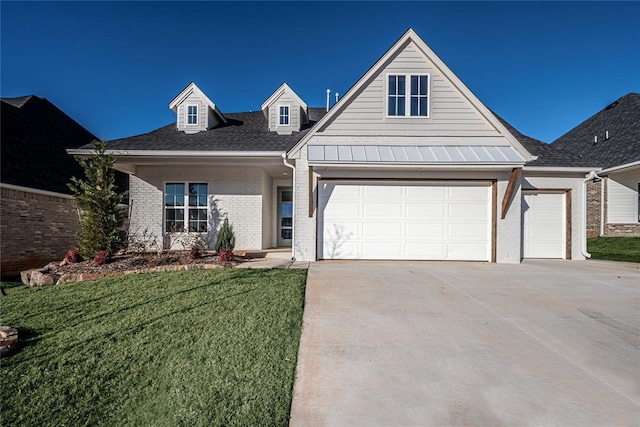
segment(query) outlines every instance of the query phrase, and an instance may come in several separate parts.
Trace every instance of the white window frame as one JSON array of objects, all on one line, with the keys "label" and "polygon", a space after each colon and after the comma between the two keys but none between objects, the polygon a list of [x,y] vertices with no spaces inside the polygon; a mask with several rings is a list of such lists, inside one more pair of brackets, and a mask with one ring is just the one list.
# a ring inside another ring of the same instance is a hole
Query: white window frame
[{"label": "white window frame", "polygon": [[[278,105],[278,126],[291,126],[291,109],[290,105],[281,104],[283,105]],[[286,113],[287,120],[287,124],[285,124],[281,123],[281,117],[285,117],[281,114],[280,109],[282,108],[287,108],[287,115]]]},{"label": "white window frame", "polygon": [[[199,123],[199,106],[196,104],[187,104],[185,107],[185,125],[188,126],[197,126]],[[195,112],[195,123],[189,123],[189,119],[190,115],[189,111],[190,107],[195,107],[196,111]]]},{"label": "white window frame", "polygon": [[[210,184],[206,181],[180,181],[176,180],[174,181],[165,181],[163,185],[163,227],[164,233],[209,233],[209,222],[211,213],[209,207]],[[189,184],[207,184],[207,195],[206,193],[207,203],[206,207],[200,206],[189,206]],[[168,207],[166,204],[166,190],[167,184],[180,184],[184,185],[184,196],[183,205],[176,207]],[[189,231],[189,209],[206,209],[207,213],[206,224],[206,231],[195,231],[193,232]],[[173,231],[167,230],[167,209],[184,209],[183,222],[183,231]]]},{"label": "white window frame", "polygon": [[[430,73],[387,73],[385,76],[385,88],[384,101],[385,117],[388,119],[427,119],[431,117],[431,107],[430,103],[431,99],[431,82]],[[416,76],[427,76],[427,115],[424,116],[420,115],[411,116],[411,77]],[[389,83],[389,76],[405,76],[405,115],[389,115],[389,91],[390,90]]]}]

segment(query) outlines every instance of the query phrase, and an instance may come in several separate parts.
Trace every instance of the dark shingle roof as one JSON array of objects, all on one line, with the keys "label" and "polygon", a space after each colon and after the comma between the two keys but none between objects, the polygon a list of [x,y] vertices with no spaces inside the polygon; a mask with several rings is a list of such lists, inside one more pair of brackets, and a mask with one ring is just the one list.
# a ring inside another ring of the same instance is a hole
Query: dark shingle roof
[{"label": "dark shingle roof", "polygon": [[[604,168],[608,168],[633,162],[640,161],[640,93],[630,93],[622,97],[554,141],[551,146],[555,147],[570,150],[583,158]],[[608,130],[609,138],[605,140],[605,134]],[[594,144],[594,138],[597,134],[598,142]]]},{"label": "dark shingle roof", "polygon": [[[309,108],[309,123],[298,132],[294,132],[290,135],[279,135],[273,131],[269,132],[267,120],[261,111],[238,113],[226,113],[227,123],[209,130],[193,134],[186,134],[176,129],[175,122],[163,127],[145,134],[111,141],[107,142],[109,149],[120,150],[160,150],[191,151],[285,151],[293,147],[325,113],[325,108]],[[89,145],[81,148],[91,148]]]},{"label": "dark shingle roof", "polygon": [[46,99],[35,96],[27,96],[16,98],[2,98],[0,103],[1,107],[1,182],[3,183],[68,194],[71,193],[66,185],[72,176],[83,177],[83,171],[73,157],[66,153],[66,148],[76,148],[91,142],[96,137]]},{"label": "dark shingle roof", "polygon": [[531,155],[538,156],[537,160],[527,163],[527,166],[562,167],[594,167],[593,162],[583,159],[571,152],[551,145],[521,133],[501,117],[493,112],[496,117],[507,129],[524,147]]}]

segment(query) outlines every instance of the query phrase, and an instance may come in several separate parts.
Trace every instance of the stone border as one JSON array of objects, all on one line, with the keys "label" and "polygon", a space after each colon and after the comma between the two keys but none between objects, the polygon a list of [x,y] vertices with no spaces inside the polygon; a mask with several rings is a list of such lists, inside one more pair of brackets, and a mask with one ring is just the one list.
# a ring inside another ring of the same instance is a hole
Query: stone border
[{"label": "stone border", "polygon": [[38,287],[91,280],[135,274],[161,272],[193,270],[205,270],[221,268],[228,268],[227,266],[216,264],[182,264],[180,265],[168,265],[139,269],[100,273],[66,273],[59,275],[47,272],[47,269],[34,269],[21,272],[21,279],[24,284],[31,287]]}]

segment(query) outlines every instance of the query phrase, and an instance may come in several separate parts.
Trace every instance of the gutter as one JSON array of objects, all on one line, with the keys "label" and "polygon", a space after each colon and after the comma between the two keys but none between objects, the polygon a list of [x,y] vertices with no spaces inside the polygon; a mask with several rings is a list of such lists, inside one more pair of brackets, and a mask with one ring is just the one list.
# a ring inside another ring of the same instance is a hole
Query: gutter
[{"label": "gutter", "polygon": [[[120,156],[175,157],[276,157],[280,157],[283,151],[210,151],[164,150],[106,150],[105,153]],[[95,151],[92,149],[66,149],[67,153],[71,155],[92,155]]]},{"label": "gutter", "polygon": [[281,153],[281,155],[284,165],[288,167],[292,170],[293,179],[292,186],[293,186],[292,203],[293,218],[294,220],[292,234],[292,245],[291,260],[295,262],[296,261],[295,254],[296,232],[296,228],[295,220],[297,216],[295,211],[297,203],[296,198],[297,191],[296,190],[296,175],[295,166],[288,162],[287,155],[286,153]]},{"label": "gutter", "polygon": [[586,234],[587,226],[587,182],[597,179],[601,179],[597,174],[596,170],[591,170],[587,175],[583,181],[582,186],[582,193],[583,199],[582,208],[581,247],[581,254],[587,259],[591,258],[591,254],[587,250],[587,238]]},{"label": "gutter", "polygon": [[586,167],[563,167],[541,166],[525,166],[523,167],[523,171],[530,171],[535,172],[533,171],[544,172],[563,172],[586,173],[594,172],[602,170],[600,168]]}]

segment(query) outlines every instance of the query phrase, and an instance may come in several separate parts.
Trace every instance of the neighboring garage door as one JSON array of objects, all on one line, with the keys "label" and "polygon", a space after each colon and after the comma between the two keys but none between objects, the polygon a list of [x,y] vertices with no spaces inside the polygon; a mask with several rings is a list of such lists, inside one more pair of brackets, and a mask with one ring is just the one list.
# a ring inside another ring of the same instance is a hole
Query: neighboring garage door
[{"label": "neighboring garage door", "polygon": [[566,193],[523,193],[523,201],[522,205],[523,215],[522,223],[523,227],[523,258],[565,258],[566,238],[565,224],[566,220],[565,207]]},{"label": "neighboring garage door", "polygon": [[491,183],[428,183],[340,181],[320,180],[319,186],[318,259],[462,260],[491,261]]}]

